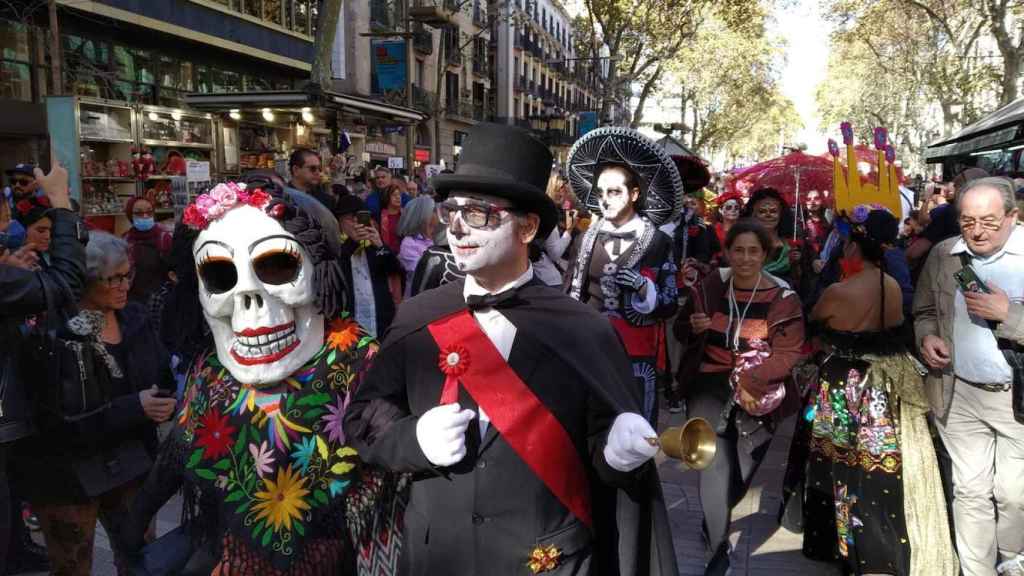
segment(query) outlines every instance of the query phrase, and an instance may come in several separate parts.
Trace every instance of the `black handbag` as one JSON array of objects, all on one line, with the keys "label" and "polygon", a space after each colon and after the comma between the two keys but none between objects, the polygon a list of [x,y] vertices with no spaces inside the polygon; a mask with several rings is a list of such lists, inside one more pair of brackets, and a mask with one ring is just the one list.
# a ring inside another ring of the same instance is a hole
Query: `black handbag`
[{"label": "black handbag", "polygon": [[72,468],[79,483],[86,495],[91,498],[97,497],[143,476],[152,468],[152,461],[141,440],[129,439],[115,446],[97,447],[88,451],[90,455],[74,457],[71,462]]}]

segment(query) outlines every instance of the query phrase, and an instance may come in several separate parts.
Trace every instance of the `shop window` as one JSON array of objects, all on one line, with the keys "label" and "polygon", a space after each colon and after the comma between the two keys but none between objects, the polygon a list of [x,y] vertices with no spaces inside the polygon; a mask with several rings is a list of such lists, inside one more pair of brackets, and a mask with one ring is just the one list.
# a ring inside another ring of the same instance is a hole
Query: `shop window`
[{"label": "shop window", "polygon": [[250,76],[246,75],[244,78],[244,91],[260,91],[271,90],[273,89],[271,81],[268,78],[260,76]]},{"label": "shop window", "polygon": [[223,88],[219,91],[233,93],[242,91],[241,75],[237,73],[223,70],[222,75]]},{"label": "shop window", "polygon": [[2,47],[2,60],[0,60],[0,98],[28,101],[32,101],[32,88],[28,28],[24,24],[6,21],[0,21],[0,47]]},{"label": "shop window", "polygon": [[294,14],[294,18],[291,29],[297,32],[308,34],[310,33],[310,0],[295,0],[292,4],[292,8],[291,12]]},{"label": "shop window", "polygon": [[258,18],[261,16],[261,8],[262,0],[240,0],[242,7],[242,11],[244,14]]}]

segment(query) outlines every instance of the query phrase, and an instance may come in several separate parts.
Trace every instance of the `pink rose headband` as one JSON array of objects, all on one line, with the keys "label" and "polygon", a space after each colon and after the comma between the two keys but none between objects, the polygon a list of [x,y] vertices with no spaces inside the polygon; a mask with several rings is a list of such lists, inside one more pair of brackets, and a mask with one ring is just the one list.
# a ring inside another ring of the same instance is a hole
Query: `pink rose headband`
[{"label": "pink rose headband", "polygon": [[[249,193],[244,184],[229,182],[216,185],[209,193],[199,195],[185,210],[183,216],[183,223],[195,230],[204,230],[211,222],[220,218],[234,207],[241,205],[248,205],[263,210],[270,202],[271,196],[258,188]],[[280,208],[281,215],[269,214],[277,219],[283,216],[284,206],[278,205],[274,209]]]}]

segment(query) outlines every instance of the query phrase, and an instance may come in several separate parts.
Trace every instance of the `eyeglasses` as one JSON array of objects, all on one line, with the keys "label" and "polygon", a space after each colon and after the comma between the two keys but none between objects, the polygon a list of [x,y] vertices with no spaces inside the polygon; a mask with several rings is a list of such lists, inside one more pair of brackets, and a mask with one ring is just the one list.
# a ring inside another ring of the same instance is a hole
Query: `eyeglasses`
[{"label": "eyeglasses", "polygon": [[135,277],[135,270],[130,270],[128,273],[115,275],[100,279],[100,282],[109,288],[113,289],[127,287],[131,285]]},{"label": "eyeglasses", "polygon": [[974,230],[976,226],[980,224],[981,228],[984,230],[995,232],[1000,230],[1004,224],[1006,219],[1005,215],[1002,217],[987,217],[982,219],[966,218],[960,218],[959,223],[960,227],[963,232],[970,232]]},{"label": "eyeglasses", "polygon": [[470,203],[459,205],[452,201],[447,201],[437,205],[437,215],[440,222],[447,226],[451,224],[452,219],[456,213],[460,214],[464,222],[470,227],[480,229],[497,226],[501,221],[501,214],[511,212],[510,208],[480,203]]},{"label": "eyeglasses", "polygon": [[320,165],[307,165],[309,166],[305,166],[305,168],[312,172],[320,172],[322,168],[321,167]]}]

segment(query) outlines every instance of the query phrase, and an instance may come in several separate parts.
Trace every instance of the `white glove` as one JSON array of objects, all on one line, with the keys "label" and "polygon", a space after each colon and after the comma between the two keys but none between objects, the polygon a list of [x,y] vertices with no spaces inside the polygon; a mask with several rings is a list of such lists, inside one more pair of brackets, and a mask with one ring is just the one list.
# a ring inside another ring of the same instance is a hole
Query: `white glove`
[{"label": "white glove", "polygon": [[659,447],[650,445],[646,438],[659,436],[645,418],[638,414],[632,413],[621,413],[615,420],[609,432],[606,445],[604,449],[604,457],[609,466],[620,472],[629,472],[634,470],[656,455]]},{"label": "white glove", "polygon": [[466,456],[465,434],[467,427],[476,414],[473,410],[461,410],[458,403],[438,406],[427,411],[416,422],[416,436],[420,447],[427,459],[436,466],[451,466],[461,461]]}]

